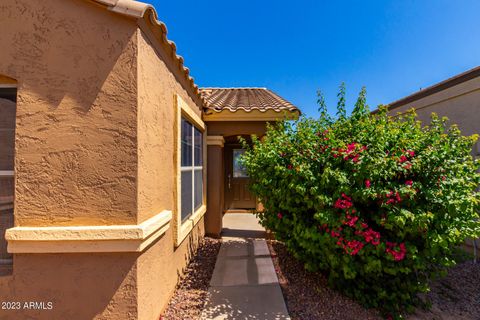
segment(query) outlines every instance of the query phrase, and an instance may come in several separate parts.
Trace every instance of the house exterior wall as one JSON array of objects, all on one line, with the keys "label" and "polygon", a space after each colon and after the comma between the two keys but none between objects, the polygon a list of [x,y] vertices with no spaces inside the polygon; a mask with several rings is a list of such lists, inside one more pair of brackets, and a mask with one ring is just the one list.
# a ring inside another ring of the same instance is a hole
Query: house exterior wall
[{"label": "house exterior wall", "polygon": [[[136,222],[136,164],[137,54],[136,23],[83,1],[46,0],[42,1],[4,0],[0,12],[0,41],[5,44],[0,52],[0,74],[18,80],[15,167],[16,175],[15,226],[39,226],[125,224]],[[73,254],[15,254],[12,275],[0,277],[0,301],[24,301],[53,302],[53,310],[1,310],[2,318],[13,319],[27,318],[44,319],[131,319],[137,316],[136,254]]]},{"label": "house exterior wall", "polygon": [[392,109],[389,113],[393,115],[404,112],[415,107],[419,119],[425,124],[430,123],[430,116],[433,111],[440,116],[447,116],[450,120],[449,124],[457,124],[464,135],[468,135],[480,133],[480,98],[480,76],[444,90],[433,94],[399,107]]},{"label": "house exterior wall", "polygon": [[[174,182],[175,177],[173,136],[174,94],[180,95],[197,114],[201,112],[197,102],[193,101],[171,63],[171,58],[139,29],[137,21],[108,11],[92,2],[81,0],[4,0],[0,12],[0,41],[6,45],[0,51],[0,74],[18,80],[15,166],[16,182],[15,227],[45,227],[137,225],[165,210],[175,210]],[[204,234],[202,218],[190,234],[178,247],[174,246],[173,227],[140,252],[78,253],[15,253],[12,274],[0,277],[0,301],[20,301],[53,302],[52,310],[0,310],[0,318],[15,319],[27,318],[42,319],[157,319],[173,291],[178,278]]]},{"label": "house exterior wall", "polygon": [[[138,32],[139,63],[138,70],[138,88],[139,98],[138,121],[138,216],[139,222],[149,218],[162,210],[175,208],[176,200],[176,187],[177,172],[175,155],[176,151],[175,140],[178,128],[174,128],[176,112],[175,95],[179,95],[197,115],[201,117],[201,109],[192,99],[177,79],[174,66],[170,64],[161,45],[151,40],[153,36],[147,30]],[[161,311],[165,308],[182,271],[193,252],[197,247],[204,234],[204,223],[202,217],[188,237],[176,248],[173,243],[176,219],[171,219],[171,226],[167,233],[156,242],[139,257],[138,264],[138,291],[139,319],[158,319]]]}]

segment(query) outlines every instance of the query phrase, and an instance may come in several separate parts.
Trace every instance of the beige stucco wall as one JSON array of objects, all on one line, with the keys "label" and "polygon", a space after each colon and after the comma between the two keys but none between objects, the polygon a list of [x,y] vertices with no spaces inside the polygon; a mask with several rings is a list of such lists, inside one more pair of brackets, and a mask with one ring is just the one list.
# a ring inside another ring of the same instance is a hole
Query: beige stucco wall
[{"label": "beige stucco wall", "polygon": [[[22,310],[0,310],[0,319],[49,319],[137,319],[138,312],[137,301],[137,274],[136,262],[137,254],[124,253],[86,254],[15,254],[13,275],[9,277],[0,277],[0,301],[17,301],[22,303]],[[52,302],[53,310],[35,310],[23,309],[23,302]]]},{"label": "beige stucco wall", "polygon": [[[0,42],[4,44],[0,53],[0,74],[18,80],[15,168],[16,178],[15,224],[21,226],[124,224],[136,222],[136,180],[137,38],[137,29],[134,21],[109,12],[85,1],[46,0],[42,1],[4,0],[0,12]],[[14,254],[13,274],[0,277],[0,301],[23,301],[53,302],[53,310],[31,310],[1,311],[1,319],[133,319],[137,316],[136,254],[113,254]]]},{"label": "beige stucco wall", "polygon": [[[170,65],[172,58],[159,47],[138,28],[137,21],[108,11],[104,8],[84,0],[4,0],[0,12],[0,41],[6,45],[0,51],[0,74],[18,80],[16,139],[16,183],[15,226],[119,225],[140,223],[164,210],[174,210],[174,152],[173,137],[174,95],[178,93],[199,116],[200,109],[186,89],[185,80],[180,78],[177,66]],[[0,301],[52,301],[54,310],[26,310],[9,312],[5,318],[65,319],[157,319],[172,294],[179,275],[204,234],[202,218],[191,233],[177,249],[174,245],[173,226],[142,253],[116,253],[14,254],[13,274],[0,277]]]},{"label": "beige stucco wall", "polygon": [[163,47],[149,38],[149,34],[143,31],[138,34],[139,55],[138,82],[139,111],[138,116],[138,214],[138,221],[140,222],[167,208],[172,209],[175,203],[174,187],[176,182],[175,167],[176,163],[174,157],[176,151],[174,140],[177,133],[174,127],[175,117],[175,95],[179,94],[182,98],[197,115],[201,116],[201,109],[195,103],[178,81],[167,58]]},{"label": "beige stucco wall", "polygon": [[4,0],[2,4],[0,24],[0,40],[4,45],[0,51],[0,73],[18,80],[16,163],[16,198],[15,216],[16,224],[33,226],[50,225],[126,224],[136,222],[136,110],[137,106],[136,71],[136,23],[81,0],[62,1],[58,0],[33,1],[21,0]]},{"label": "beige stucco wall", "polygon": [[[177,133],[174,127],[175,115],[175,94],[179,95],[197,115],[201,116],[201,109],[192,99],[180,83],[175,72],[175,68],[166,56],[164,48],[154,41],[148,29],[138,33],[139,66],[138,71],[138,94],[139,98],[138,119],[138,221],[142,221],[165,209],[175,209],[176,197],[175,191],[176,179],[175,138]],[[167,233],[142,254],[138,261],[138,291],[139,319],[158,319],[161,311],[165,308],[177,282],[178,278],[192,253],[197,247],[200,240],[204,234],[203,219],[200,220],[190,235],[176,249],[173,242],[176,218],[171,221],[171,226]]]},{"label": "beige stucco wall", "polygon": [[440,116],[445,116],[449,118],[451,124],[458,124],[463,135],[470,135],[476,133],[480,133],[480,78],[475,78],[447,89],[423,98],[394,109],[389,113],[394,115],[400,112],[404,112],[409,109],[415,108],[419,119],[427,125],[430,121],[430,116],[432,112],[436,112]]}]

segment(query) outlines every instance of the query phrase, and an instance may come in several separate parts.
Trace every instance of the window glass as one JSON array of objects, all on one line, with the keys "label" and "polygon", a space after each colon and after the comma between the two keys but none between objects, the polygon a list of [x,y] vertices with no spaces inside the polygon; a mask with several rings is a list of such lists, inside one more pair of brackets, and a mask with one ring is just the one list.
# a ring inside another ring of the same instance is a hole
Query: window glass
[{"label": "window glass", "polygon": [[0,88],[0,265],[8,265],[12,263],[12,255],[7,252],[7,242],[4,236],[6,230],[14,226],[14,217],[13,213],[14,201],[14,165],[15,143],[16,103],[16,88]]},{"label": "window glass", "polygon": [[191,166],[192,164],[192,151],[193,143],[192,130],[193,126],[187,121],[184,119],[182,119],[181,128],[181,165],[184,166]]},{"label": "window glass", "polygon": [[203,151],[202,142],[203,144],[202,137],[202,133],[196,127],[194,130],[194,157],[195,161],[194,165],[197,166],[202,166],[203,162],[203,158],[202,149]]},{"label": "window glass", "polygon": [[14,166],[14,152],[15,130],[15,126],[16,106],[15,97],[11,95],[12,88],[0,88],[0,170],[13,170]]},{"label": "window glass", "polygon": [[192,171],[182,171],[181,174],[181,218],[182,222],[189,217],[192,213],[192,190],[193,192],[192,183]]},{"label": "window glass", "polygon": [[[5,231],[13,226],[13,209],[4,209],[0,209],[0,261],[0,265],[5,264],[11,264],[12,254],[7,252],[7,242],[4,237]],[[0,207],[1,208],[1,204]]]},{"label": "window glass", "polygon": [[235,178],[239,178],[248,177],[246,168],[243,165],[239,160],[240,160],[240,156],[244,154],[245,153],[245,149],[234,149],[233,152],[233,177]]},{"label": "window glass", "polygon": [[182,223],[199,208],[203,205],[203,200],[203,133],[192,125],[188,120],[182,118],[181,127],[181,211],[181,217]]},{"label": "window glass", "polygon": [[203,173],[202,169],[196,169],[194,175],[194,210],[196,210],[201,207],[203,200]]}]

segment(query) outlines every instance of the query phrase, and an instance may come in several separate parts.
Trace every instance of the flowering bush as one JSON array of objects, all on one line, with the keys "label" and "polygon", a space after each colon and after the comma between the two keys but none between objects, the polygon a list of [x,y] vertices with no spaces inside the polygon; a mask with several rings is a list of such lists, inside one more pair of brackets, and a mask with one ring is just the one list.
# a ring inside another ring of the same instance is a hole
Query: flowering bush
[{"label": "flowering bush", "polygon": [[417,293],[428,291],[428,280],[455,263],[452,257],[454,247],[469,237],[479,236],[478,210],[479,197],[475,190],[479,183],[478,164],[471,156],[471,148],[477,137],[463,137],[455,126],[446,128],[446,120],[433,115],[430,126],[423,127],[416,120],[413,111],[403,117],[390,118],[383,107],[377,115],[370,114],[365,104],[365,93],[363,89],[351,117],[346,116],[341,93],[338,118],[334,121],[325,113],[324,101],[320,98],[322,117],[318,120],[304,118],[270,127],[264,139],[253,138],[253,144],[242,158],[251,179],[251,189],[264,205],[265,211],[258,213],[262,224],[274,232],[277,239],[284,242],[293,255],[304,262],[307,269],[325,271],[331,284],[368,307],[376,307],[388,314],[397,316],[402,312],[411,310],[418,301]]}]

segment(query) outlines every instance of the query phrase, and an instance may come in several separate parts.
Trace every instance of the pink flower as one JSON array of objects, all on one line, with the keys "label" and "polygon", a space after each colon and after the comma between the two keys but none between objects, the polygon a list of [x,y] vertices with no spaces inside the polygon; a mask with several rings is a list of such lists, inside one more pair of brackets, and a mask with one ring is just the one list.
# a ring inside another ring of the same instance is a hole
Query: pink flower
[{"label": "pink flower", "polygon": [[414,157],[415,156],[415,152],[413,150],[409,150],[408,152],[410,156],[410,157]]},{"label": "pink flower", "polygon": [[331,236],[334,237],[339,237],[340,235],[340,233],[334,230],[331,231]]},{"label": "pink flower", "polygon": [[357,240],[350,240],[352,241],[347,241],[347,248],[345,249],[346,253],[347,253],[351,255],[355,255],[363,248],[364,244],[361,242]]},{"label": "pink flower", "polygon": [[399,163],[403,163],[407,161],[408,161],[407,157],[403,155],[402,155],[399,160],[401,162]]},{"label": "pink flower", "polygon": [[356,147],[356,143],[351,143],[347,145],[347,152],[351,152],[354,151]]},{"label": "pink flower", "polygon": [[406,254],[406,248],[404,243],[400,243],[398,246],[398,249],[396,249],[398,243],[386,242],[386,247],[387,245],[386,252],[389,254],[393,257],[395,261],[400,261],[404,259]]},{"label": "pink flower", "polygon": [[412,180],[408,180],[404,182],[406,183],[405,184],[409,186],[412,186],[413,182]]},{"label": "pink flower", "polygon": [[366,181],[365,179],[365,184],[366,188],[370,188],[371,186],[371,181],[367,179]]},{"label": "pink flower", "polygon": [[380,244],[380,233],[375,231],[371,229],[369,229],[363,232],[363,234],[364,238],[367,243],[370,243],[375,246]]},{"label": "pink flower", "polygon": [[283,216],[282,213],[277,213],[277,215],[278,219],[282,219]]},{"label": "pink flower", "polygon": [[345,225],[347,225],[351,227],[354,227],[356,222],[357,222],[359,218],[355,216],[352,217],[352,216],[347,215],[348,222],[347,220],[345,223]]},{"label": "pink flower", "polygon": [[350,197],[342,193],[342,197],[336,200],[334,207],[338,209],[347,209],[353,206],[353,204]]},{"label": "pink flower", "polygon": [[396,195],[396,200],[397,202],[401,202],[401,200],[402,200],[398,191],[397,190],[395,197]]}]

